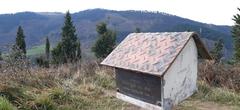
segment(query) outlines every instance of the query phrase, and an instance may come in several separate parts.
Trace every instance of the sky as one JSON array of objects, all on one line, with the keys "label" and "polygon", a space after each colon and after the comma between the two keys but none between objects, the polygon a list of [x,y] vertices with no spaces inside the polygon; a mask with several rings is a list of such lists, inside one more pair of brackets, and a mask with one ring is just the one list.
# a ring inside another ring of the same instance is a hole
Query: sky
[{"label": "sky", "polygon": [[105,9],[118,10],[141,10],[156,11],[163,12],[194,20],[202,22],[211,24],[224,25],[232,25],[235,23],[231,20],[236,13],[240,13],[237,9],[237,7],[240,7],[240,0],[0,0],[0,14],[13,13],[26,11],[41,12],[66,12],[68,9],[72,13],[77,12],[88,9],[101,8]]}]

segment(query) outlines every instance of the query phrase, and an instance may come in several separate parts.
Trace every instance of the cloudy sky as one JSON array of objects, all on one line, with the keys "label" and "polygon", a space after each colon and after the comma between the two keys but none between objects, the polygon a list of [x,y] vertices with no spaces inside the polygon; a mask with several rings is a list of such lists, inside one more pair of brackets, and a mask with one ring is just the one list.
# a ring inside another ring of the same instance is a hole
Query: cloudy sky
[{"label": "cloudy sky", "polygon": [[232,16],[238,12],[236,7],[240,7],[240,0],[0,0],[0,14],[9,13],[13,13],[25,11],[44,12],[66,12],[68,9],[71,12],[76,12],[87,9],[100,8],[116,10],[141,10],[156,11],[163,12],[179,16],[206,23],[222,25],[233,25]]}]

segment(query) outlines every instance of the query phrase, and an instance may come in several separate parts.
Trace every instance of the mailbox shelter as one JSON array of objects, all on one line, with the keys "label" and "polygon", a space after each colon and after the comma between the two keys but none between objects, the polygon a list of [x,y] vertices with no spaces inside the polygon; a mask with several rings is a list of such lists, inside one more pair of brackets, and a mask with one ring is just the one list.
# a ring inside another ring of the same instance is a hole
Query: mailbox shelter
[{"label": "mailbox shelter", "polygon": [[170,110],[175,105],[192,95],[197,89],[198,58],[207,59],[212,59],[197,33],[191,32],[164,32],[162,33],[130,33],[100,64],[115,68],[117,89],[116,97],[120,99],[146,109],[153,110]]}]

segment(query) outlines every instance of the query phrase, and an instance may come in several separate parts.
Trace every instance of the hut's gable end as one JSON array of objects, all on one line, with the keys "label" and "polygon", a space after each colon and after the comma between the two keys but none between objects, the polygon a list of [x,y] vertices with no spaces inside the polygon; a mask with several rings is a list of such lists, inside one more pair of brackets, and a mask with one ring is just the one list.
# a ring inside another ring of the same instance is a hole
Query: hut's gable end
[{"label": "hut's gable end", "polygon": [[185,99],[193,94],[197,88],[196,86],[197,74],[197,62],[198,54],[196,45],[193,38],[191,38],[188,42],[184,48],[173,63],[166,73],[163,78],[163,107],[167,110],[173,105],[175,105],[179,103],[181,101]]}]

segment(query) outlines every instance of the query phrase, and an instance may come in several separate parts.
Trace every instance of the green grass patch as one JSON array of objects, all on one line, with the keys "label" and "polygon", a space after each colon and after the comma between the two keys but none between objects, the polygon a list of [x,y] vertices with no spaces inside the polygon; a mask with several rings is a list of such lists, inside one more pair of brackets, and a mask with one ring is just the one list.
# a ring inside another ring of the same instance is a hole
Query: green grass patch
[{"label": "green grass patch", "polygon": [[44,45],[35,46],[30,49],[27,50],[27,56],[31,56],[40,55],[45,53],[45,45],[43,44]]},{"label": "green grass patch", "polygon": [[0,110],[16,110],[16,109],[6,98],[2,97],[0,97]]},{"label": "green grass patch", "polygon": [[[41,55],[45,53],[45,44],[41,44],[43,45],[34,46],[28,49],[27,50],[27,56],[34,56]],[[10,53],[2,53],[3,58],[6,58],[9,54]],[[51,48],[50,48],[51,50],[53,49]]]}]

